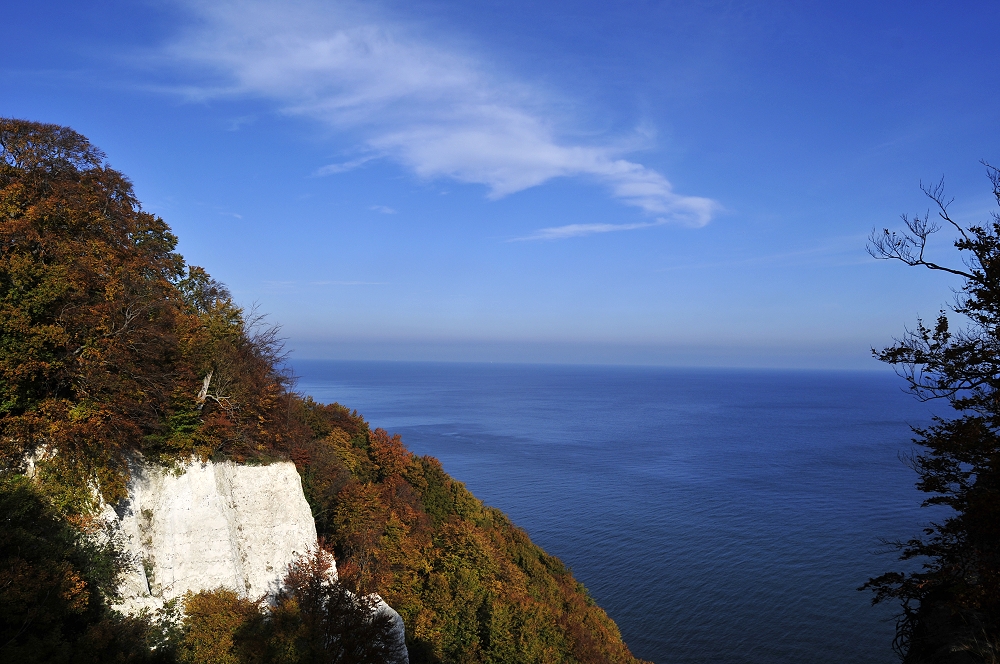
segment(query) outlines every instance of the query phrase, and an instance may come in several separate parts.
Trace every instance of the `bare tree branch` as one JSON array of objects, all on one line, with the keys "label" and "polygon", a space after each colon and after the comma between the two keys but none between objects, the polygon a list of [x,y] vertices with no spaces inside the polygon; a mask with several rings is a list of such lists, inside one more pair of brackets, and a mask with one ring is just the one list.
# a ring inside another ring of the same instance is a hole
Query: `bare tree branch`
[{"label": "bare tree branch", "polygon": [[979,281],[974,273],[943,266],[923,259],[928,237],[939,230],[940,226],[934,222],[930,222],[928,213],[923,217],[916,216],[910,217],[905,214],[901,217],[910,232],[898,233],[885,228],[880,232],[875,228],[870,235],[866,249],[872,257],[881,260],[898,260],[910,266],[924,266],[929,269],[942,271],[964,277],[971,280]]}]

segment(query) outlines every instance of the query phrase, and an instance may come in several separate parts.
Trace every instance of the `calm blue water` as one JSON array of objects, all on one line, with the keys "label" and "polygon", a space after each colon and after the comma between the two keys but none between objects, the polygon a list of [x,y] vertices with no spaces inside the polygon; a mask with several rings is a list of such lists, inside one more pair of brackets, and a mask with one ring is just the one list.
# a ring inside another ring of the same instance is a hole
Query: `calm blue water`
[{"label": "calm blue water", "polygon": [[434,456],[483,501],[503,510],[543,548],[565,561],[617,623],[634,655],[662,663],[893,662],[891,607],[870,607],[868,594],[855,591],[868,577],[898,566],[891,555],[876,555],[880,537],[910,537],[930,515],[916,507],[921,496],[913,487],[914,475],[897,457],[911,449],[908,425],[926,423],[930,411],[901,391],[901,381],[893,374],[457,364],[298,361],[299,390],[325,402],[337,401],[362,412],[373,426],[400,433],[411,451]]}]

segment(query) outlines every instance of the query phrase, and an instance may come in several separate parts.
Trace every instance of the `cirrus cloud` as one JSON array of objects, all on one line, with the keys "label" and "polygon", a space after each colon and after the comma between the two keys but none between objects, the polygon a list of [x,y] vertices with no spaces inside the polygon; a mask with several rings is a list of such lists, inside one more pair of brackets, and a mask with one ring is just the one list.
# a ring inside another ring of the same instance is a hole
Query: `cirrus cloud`
[{"label": "cirrus cloud", "polygon": [[[583,144],[565,138],[565,121],[544,93],[487,68],[475,57],[418,33],[414,27],[383,18],[367,8],[345,2],[317,4],[310,0],[276,3],[258,1],[187,3],[197,22],[164,50],[171,61],[192,65],[215,76],[212,84],[185,87],[185,94],[205,98],[239,95],[274,100],[284,112],[315,119],[336,130],[354,132],[359,138],[362,157],[317,169],[317,176],[343,172],[379,157],[394,160],[424,178],[444,178],[487,186],[489,198],[498,198],[562,177],[583,177],[604,185],[616,199],[658,217],[657,222],[611,225],[618,231],[671,222],[696,227],[706,225],[720,206],[709,198],[677,194],[663,174],[622,157],[622,150],[612,145]],[[585,232],[546,236],[551,240]]]},{"label": "cirrus cloud", "polygon": [[662,218],[655,221],[624,224],[595,223],[589,224],[571,224],[555,227],[542,228],[525,237],[512,238],[509,242],[542,240],[558,240],[596,234],[625,231],[662,225],[667,224],[668,220]]}]

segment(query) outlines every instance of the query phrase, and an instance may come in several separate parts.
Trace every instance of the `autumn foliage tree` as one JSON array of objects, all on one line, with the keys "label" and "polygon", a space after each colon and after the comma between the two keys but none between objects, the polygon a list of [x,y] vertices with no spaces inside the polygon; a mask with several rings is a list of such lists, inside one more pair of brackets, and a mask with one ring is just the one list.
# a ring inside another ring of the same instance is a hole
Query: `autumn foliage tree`
[{"label": "autumn foliage tree", "polygon": [[144,437],[159,429],[174,383],[169,367],[177,352],[174,330],[179,303],[173,283],[182,275],[183,262],[173,251],[176,241],[162,220],[141,210],[128,179],[104,164],[104,155],[80,135],[64,127],[0,119],[0,446],[5,466],[16,466],[42,446],[54,452],[51,472],[64,476],[70,485],[79,486],[95,476],[110,497],[122,497],[124,484],[117,477],[125,463],[124,452],[141,448]]},{"label": "autumn foliage tree", "polygon": [[129,461],[136,453],[169,458],[222,455],[241,460],[281,455],[296,427],[287,418],[289,396],[277,330],[234,304],[227,290],[200,268],[187,266],[175,250],[176,240],[163,220],[142,209],[127,178],[107,165],[103,153],[70,128],[0,118],[0,462],[8,469],[20,468],[28,458],[39,461],[39,471],[49,476],[48,486],[61,488],[65,505],[87,506],[93,484],[112,502],[124,497]]},{"label": "autumn foliage tree", "polygon": [[333,557],[321,548],[289,565],[282,591],[275,597],[275,606],[271,611],[272,641],[282,652],[294,654],[296,661],[335,664],[360,664],[400,661],[394,634],[395,625],[391,614],[380,610],[377,596],[352,592],[344,582],[335,578],[336,569]]},{"label": "autumn foliage tree", "polygon": [[399,438],[379,429],[371,430],[358,414],[336,404],[325,405],[301,401],[302,416],[315,434],[292,455],[300,469],[306,496],[313,508],[319,532],[334,548],[342,578],[367,592],[377,592],[404,617],[410,662],[414,664],[445,662],[524,662],[637,663],[623,642],[617,627],[561,562],[540,549],[500,511],[485,506],[460,483],[448,476],[435,458],[411,454]]},{"label": "autumn foliage tree", "polygon": [[281,590],[270,603],[241,597],[230,589],[218,589],[186,595],[184,602],[183,634],[177,648],[180,662],[227,664],[380,664],[399,661],[391,614],[380,610],[378,598],[355,593],[335,577],[336,571],[332,556],[321,548],[290,563]]},{"label": "autumn foliage tree", "polygon": [[[928,525],[921,536],[896,544],[902,559],[923,561],[919,572],[890,572],[868,582],[876,602],[893,599],[900,602],[903,610],[898,625],[896,644],[905,662],[995,662],[1000,656],[1000,214],[983,223],[964,226],[951,219],[942,183],[923,190],[937,208],[937,220],[928,215],[903,218],[907,230],[873,232],[869,250],[874,256],[956,275],[964,281],[950,312],[966,321],[963,327],[956,329],[950,314],[943,311],[931,325],[918,321],[917,326],[889,347],[874,353],[877,358],[896,367],[918,399],[941,399],[957,413],[951,418],[936,417],[930,426],[914,429],[921,451],[910,460],[918,475],[917,488],[929,495],[923,504],[950,507],[948,518]],[[965,260],[962,266],[947,266],[927,259],[927,240],[945,224],[957,234],[956,247]],[[986,164],[995,199],[1000,205],[1000,171]]]},{"label": "autumn foliage tree", "polygon": [[161,639],[156,625],[142,619],[118,615],[109,609],[108,598],[114,596],[116,573],[121,561],[113,547],[96,539],[84,537],[79,529],[66,521],[31,481],[20,475],[0,474],[0,661],[8,662],[58,664],[62,663],[101,664],[108,662],[165,663],[172,661],[169,648],[154,649]]},{"label": "autumn foliage tree", "polygon": [[[104,154],[78,133],[62,127],[0,117],[0,501],[46,515],[13,523],[19,512],[7,512],[3,545],[12,547],[2,591],[7,592],[0,630],[13,629],[1,646],[5,655],[49,652],[48,660],[57,661],[67,652],[85,662],[87,652],[136,651],[135,644],[155,638],[150,623],[109,614],[103,598],[114,591],[118,566],[105,567],[105,576],[92,575],[99,551],[91,545],[101,523],[94,516],[100,499],[112,504],[125,497],[130,465],[141,458],[168,463],[194,457],[263,460],[286,457],[289,440],[308,428],[288,416],[291,393],[281,365],[281,347],[276,328],[234,304],[227,290],[200,268],[186,265],[175,250],[176,240],[163,220],[143,210],[127,178],[107,165]],[[49,638],[20,648],[40,628]]]}]

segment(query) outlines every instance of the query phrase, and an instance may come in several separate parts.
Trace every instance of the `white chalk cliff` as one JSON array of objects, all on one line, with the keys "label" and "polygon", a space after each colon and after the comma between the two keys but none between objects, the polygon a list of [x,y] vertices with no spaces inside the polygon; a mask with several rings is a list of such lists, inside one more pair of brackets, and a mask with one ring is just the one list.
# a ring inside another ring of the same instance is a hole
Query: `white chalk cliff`
[{"label": "white chalk cliff", "polygon": [[[127,500],[108,516],[116,522],[124,544],[134,564],[123,576],[121,610],[131,613],[161,608],[165,602],[191,592],[224,587],[252,599],[276,593],[291,561],[315,548],[317,539],[315,524],[294,464],[287,462],[256,466],[194,461],[175,469],[143,464],[134,467]],[[393,614],[402,662],[406,659],[402,618],[382,601],[379,610]]]}]

